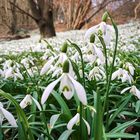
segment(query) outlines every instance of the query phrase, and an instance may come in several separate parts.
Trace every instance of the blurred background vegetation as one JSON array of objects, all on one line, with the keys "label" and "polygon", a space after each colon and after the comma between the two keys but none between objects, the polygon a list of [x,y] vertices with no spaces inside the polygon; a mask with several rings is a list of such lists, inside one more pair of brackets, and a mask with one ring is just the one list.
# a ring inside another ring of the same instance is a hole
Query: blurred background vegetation
[{"label": "blurred background vegetation", "polygon": [[[139,18],[140,18],[140,1],[138,0],[45,0],[47,1],[44,5],[44,9],[48,8],[50,13],[50,8],[54,10],[52,11],[53,15],[53,19],[56,32],[57,31],[64,31],[74,29],[84,29],[94,25],[100,22],[101,17],[102,13],[106,10],[110,11],[113,16],[115,20],[118,24],[122,24],[127,22],[131,20],[135,20]],[[35,17],[33,13],[33,11],[31,11],[31,5],[29,5],[29,2],[34,2],[38,4],[39,0],[0,0],[0,32],[1,36],[9,34],[15,34],[22,30],[25,32],[31,30],[36,29],[39,27],[37,21],[35,21]],[[48,5],[49,3],[53,4],[49,7]],[[39,12],[44,12],[44,10],[40,10]],[[41,20],[41,16],[39,16],[38,19]]]}]

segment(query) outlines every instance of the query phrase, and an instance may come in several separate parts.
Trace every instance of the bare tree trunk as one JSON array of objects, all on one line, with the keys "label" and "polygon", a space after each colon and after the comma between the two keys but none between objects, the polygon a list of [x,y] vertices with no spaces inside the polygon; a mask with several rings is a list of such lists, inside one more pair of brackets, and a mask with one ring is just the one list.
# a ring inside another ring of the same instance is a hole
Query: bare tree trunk
[{"label": "bare tree trunk", "polygon": [[28,0],[29,4],[30,7],[34,18],[35,18],[35,22],[36,22],[38,26],[40,31],[41,37],[45,38],[46,37],[52,37],[56,35],[55,32],[55,30],[53,22],[53,1],[51,0],[38,0],[36,1],[32,0]]},{"label": "bare tree trunk", "polygon": [[39,28],[41,36],[44,37],[51,37],[56,35],[55,32],[55,30],[53,22],[53,14],[52,10],[51,10],[48,8],[50,7],[46,8],[43,15],[41,19],[40,19],[36,22]]},{"label": "bare tree trunk", "polygon": [[[12,34],[16,34],[17,30],[17,18],[16,11],[16,7],[11,4],[12,17],[11,26],[11,32]],[[12,0],[14,1],[12,2],[16,4],[16,0]]]}]

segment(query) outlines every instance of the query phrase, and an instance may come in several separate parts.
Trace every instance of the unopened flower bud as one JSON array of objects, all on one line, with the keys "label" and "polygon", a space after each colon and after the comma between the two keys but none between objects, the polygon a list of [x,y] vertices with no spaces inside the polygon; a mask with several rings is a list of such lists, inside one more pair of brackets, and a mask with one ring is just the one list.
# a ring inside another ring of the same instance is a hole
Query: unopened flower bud
[{"label": "unopened flower bud", "polygon": [[95,35],[93,33],[90,37],[90,43],[94,43],[95,41]]},{"label": "unopened flower bud", "polygon": [[61,52],[66,53],[67,52],[67,48],[68,46],[67,42],[64,42],[63,46],[61,48]]},{"label": "unopened flower bud", "polygon": [[105,12],[102,17],[102,21],[105,22],[107,21],[108,17],[108,12]]},{"label": "unopened flower bud", "polygon": [[70,61],[66,60],[63,65],[63,73],[68,73],[69,71],[69,62]]}]

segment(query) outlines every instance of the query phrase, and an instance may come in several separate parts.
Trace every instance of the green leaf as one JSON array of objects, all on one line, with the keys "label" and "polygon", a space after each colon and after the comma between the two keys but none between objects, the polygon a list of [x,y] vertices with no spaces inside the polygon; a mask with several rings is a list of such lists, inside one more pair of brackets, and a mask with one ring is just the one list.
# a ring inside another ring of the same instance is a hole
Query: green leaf
[{"label": "green leaf", "polygon": [[106,133],[106,137],[109,138],[133,138],[133,139],[137,136],[132,134],[126,133]]},{"label": "green leaf", "polygon": [[136,120],[137,119],[130,121],[129,121],[125,123],[121,124],[113,129],[114,130],[109,131],[112,133],[116,133],[119,132],[124,129],[137,123]]},{"label": "green leaf", "polygon": [[52,94],[57,101],[61,107],[65,115],[66,113],[67,117],[67,120],[70,120],[72,117],[72,115],[67,105],[63,99],[60,95],[61,94],[56,93],[58,92],[53,91]]},{"label": "green leaf", "polygon": [[[25,135],[25,140],[31,139],[34,140],[34,139],[33,135],[29,126],[29,123],[28,122],[25,114],[21,108],[18,103],[12,96],[12,95],[1,90],[0,91],[0,96],[2,96],[11,101],[14,105],[15,106],[19,121],[23,123],[20,125],[22,127],[22,131],[24,131],[22,133],[26,134]],[[21,129],[21,128],[19,128],[20,130],[19,130],[21,134]],[[20,138],[20,135],[19,136]]]},{"label": "green leaf", "polygon": [[67,140],[71,134],[74,130],[65,130],[60,136],[58,140]]},{"label": "green leaf", "polygon": [[94,105],[96,112],[94,116],[94,126],[93,130],[94,134],[94,139],[97,140],[102,140],[103,131],[101,130],[103,130],[102,125],[103,124],[102,121],[102,110],[101,97],[100,92],[97,91],[94,95]]},{"label": "green leaf", "polygon": [[136,107],[135,110],[137,114],[140,110],[140,101],[139,99],[136,103]]},{"label": "green leaf", "polygon": [[128,103],[131,97],[131,96],[132,95],[128,96],[128,98],[121,104],[117,110],[112,116],[109,120],[109,126],[113,121],[124,108]]}]

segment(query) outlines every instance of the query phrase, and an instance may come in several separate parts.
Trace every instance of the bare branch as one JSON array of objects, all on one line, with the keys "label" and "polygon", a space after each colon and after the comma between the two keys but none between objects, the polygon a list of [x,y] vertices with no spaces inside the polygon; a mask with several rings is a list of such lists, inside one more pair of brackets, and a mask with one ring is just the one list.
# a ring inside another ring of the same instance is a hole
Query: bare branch
[{"label": "bare branch", "polygon": [[34,20],[36,21],[37,19],[33,16],[19,7],[15,4],[13,2],[9,1],[10,4],[14,6],[16,7],[14,8],[17,8],[20,12],[21,10],[21,13],[25,14],[30,17]]}]

